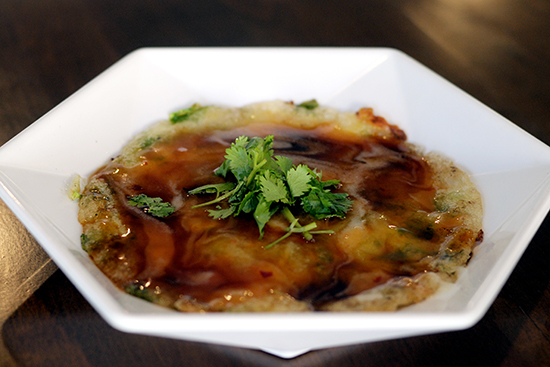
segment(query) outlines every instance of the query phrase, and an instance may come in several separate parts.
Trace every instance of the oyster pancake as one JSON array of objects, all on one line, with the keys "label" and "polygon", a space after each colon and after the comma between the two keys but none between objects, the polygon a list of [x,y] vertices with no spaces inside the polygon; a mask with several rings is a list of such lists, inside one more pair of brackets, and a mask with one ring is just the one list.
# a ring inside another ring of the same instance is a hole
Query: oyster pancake
[{"label": "oyster pancake", "polygon": [[[89,179],[79,201],[79,220],[83,227],[82,245],[96,265],[121,289],[157,304],[186,312],[225,311],[297,312],[306,311],[369,311],[392,310],[422,301],[437,291],[442,282],[453,282],[469,260],[473,249],[482,239],[482,199],[467,175],[446,158],[434,153],[427,154],[407,141],[404,132],[366,108],[354,113],[346,113],[323,107],[274,101],[233,108],[196,105],[150,127],[123,147],[120,155],[96,171]],[[207,185],[222,185],[233,179],[214,174],[226,161],[226,152],[239,137],[269,137],[273,137],[272,148],[276,156],[290,159],[293,165],[307,167],[322,177],[323,182],[340,182],[332,187],[334,194],[350,198],[350,209],[342,216],[313,217],[298,203],[291,208],[298,224],[315,223],[315,235],[307,237],[302,232],[290,233],[289,219],[279,212],[273,214],[259,233],[257,220],[252,213],[213,218],[212,212],[229,209],[225,203],[203,205],[220,196],[215,193],[193,194],[195,189]]]}]

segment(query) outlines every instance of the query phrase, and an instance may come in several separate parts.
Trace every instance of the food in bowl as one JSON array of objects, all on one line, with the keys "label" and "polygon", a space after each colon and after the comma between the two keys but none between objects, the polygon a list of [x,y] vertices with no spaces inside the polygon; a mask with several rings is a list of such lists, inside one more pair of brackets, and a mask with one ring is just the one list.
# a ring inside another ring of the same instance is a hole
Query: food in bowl
[{"label": "food in bowl", "polygon": [[89,177],[79,199],[79,220],[83,227],[82,246],[92,260],[116,286],[129,293],[159,305],[185,312],[288,312],[332,311],[392,311],[421,301],[434,294],[444,282],[453,282],[471,257],[473,248],[482,241],[482,199],[469,176],[440,154],[428,153],[407,141],[405,132],[365,107],[353,113],[320,106],[313,100],[298,104],[281,101],[254,103],[240,108],[196,105],[174,113],[135,137],[122,149],[120,154]]}]

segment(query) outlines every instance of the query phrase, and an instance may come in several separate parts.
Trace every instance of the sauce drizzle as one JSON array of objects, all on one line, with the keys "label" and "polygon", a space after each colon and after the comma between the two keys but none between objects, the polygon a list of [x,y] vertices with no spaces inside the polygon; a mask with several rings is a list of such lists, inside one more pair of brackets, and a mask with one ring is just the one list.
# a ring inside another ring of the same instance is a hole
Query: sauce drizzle
[{"label": "sauce drizzle", "polygon": [[[162,295],[169,299],[188,299],[201,304],[208,310],[224,310],[253,297],[279,292],[307,302],[316,308],[327,302],[350,296],[384,283],[395,277],[414,275],[427,270],[427,260],[436,255],[452,227],[460,226],[460,218],[452,218],[437,210],[434,203],[435,189],[431,169],[425,160],[410,149],[400,140],[360,139],[323,126],[308,130],[279,125],[254,124],[233,130],[218,130],[207,133],[183,134],[168,142],[154,145],[143,152],[140,163],[129,168],[113,161],[96,172],[94,176],[107,182],[114,191],[123,220],[131,230],[129,234],[112,242],[108,262],[118,262],[129,270],[126,277],[112,277],[118,286],[145,298]],[[260,241],[253,218],[229,218],[222,220],[212,220],[204,208],[190,209],[195,205],[210,198],[186,194],[189,190],[210,183],[224,181],[212,173],[224,161],[225,149],[240,135],[259,136],[274,135],[275,154],[290,157],[295,165],[305,164],[322,172],[323,180],[339,179],[342,184],[340,190],[347,192],[355,204],[345,220],[331,219],[318,222],[320,229],[334,229],[335,235],[319,235],[309,242],[295,234],[270,249],[263,247],[281,236],[287,224],[277,216],[266,226],[264,238]],[[167,218],[155,218],[126,203],[128,197],[138,194],[159,197],[175,206],[177,210]],[[112,265],[98,264],[108,276]]]}]

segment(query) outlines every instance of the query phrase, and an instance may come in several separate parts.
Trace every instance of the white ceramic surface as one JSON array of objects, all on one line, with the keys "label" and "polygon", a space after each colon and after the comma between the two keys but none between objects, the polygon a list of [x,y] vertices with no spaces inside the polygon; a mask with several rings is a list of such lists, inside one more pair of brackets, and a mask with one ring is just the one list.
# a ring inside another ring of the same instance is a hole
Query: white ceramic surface
[{"label": "white ceramic surface", "polygon": [[[504,284],[550,207],[550,148],[401,52],[392,49],[344,48],[153,48],[137,50],[118,62],[0,148],[0,196],[85,297],[110,325],[123,331],[259,349],[287,358],[315,349],[469,328],[483,316]],[[392,313],[232,314],[183,314],[155,306],[117,290],[91,262],[80,245],[81,228],[76,218],[77,205],[66,197],[66,186],[75,173],[86,176],[116,154],[133,135],[172,112],[195,103],[240,106],[254,102],[277,99],[300,101],[316,98],[321,104],[350,111],[367,106],[405,130],[410,141],[443,153],[472,175],[484,198],[485,212],[484,225],[485,239],[458,282],[423,303]]]}]

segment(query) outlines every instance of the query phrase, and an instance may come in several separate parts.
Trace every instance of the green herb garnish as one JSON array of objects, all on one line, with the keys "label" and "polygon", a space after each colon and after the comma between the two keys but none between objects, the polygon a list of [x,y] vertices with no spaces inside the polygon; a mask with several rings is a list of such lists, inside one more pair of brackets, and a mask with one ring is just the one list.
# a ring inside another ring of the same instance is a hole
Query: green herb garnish
[{"label": "green herb garnish", "polygon": [[320,107],[319,106],[318,102],[314,99],[311,100],[307,101],[305,101],[298,105],[298,107],[302,107],[308,109],[308,110],[312,110],[318,107]]},{"label": "green herb garnish", "polygon": [[172,123],[176,123],[188,120],[191,116],[197,112],[205,109],[206,107],[196,103],[197,104],[193,104],[191,107],[169,114],[169,118]]},{"label": "green herb garnish", "polygon": [[215,209],[208,210],[210,216],[216,219],[221,219],[246,213],[252,214],[256,222],[262,239],[265,226],[274,214],[280,212],[289,222],[286,235],[265,247],[268,248],[294,233],[301,233],[306,240],[311,240],[313,234],[335,233],[331,230],[321,231],[313,231],[318,226],[314,221],[302,227],[292,211],[300,210],[316,219],[322,219],[334,217],[344,218],[347,211],[351,208],[352,202],[346,193],[332,193],[329,188],[334,188],[341,184],[339,180],[322,181],[320,172],[311,169],[306,165],[295,166],[289,158],[281,156],[274,156],[273,147],[273,135],[264,138],[240,136],[226,150],[225,161],[214,173],[229,180],[232,175],[235,180],[222,183],[205,185],[189,191],[189,194],[217,194],[215,199],[194,206],[193,208],[216,205]]},{"label": "green herb garnish", "polygon": [[168,202],[164,202],[161,197],[156,197],[152,198],[144,194],[140,194],[129,197],[128,202],[129,205],[138,207],[144,212],[153,216],[161,218],[166,217],[172,214],[176,209]]}]

